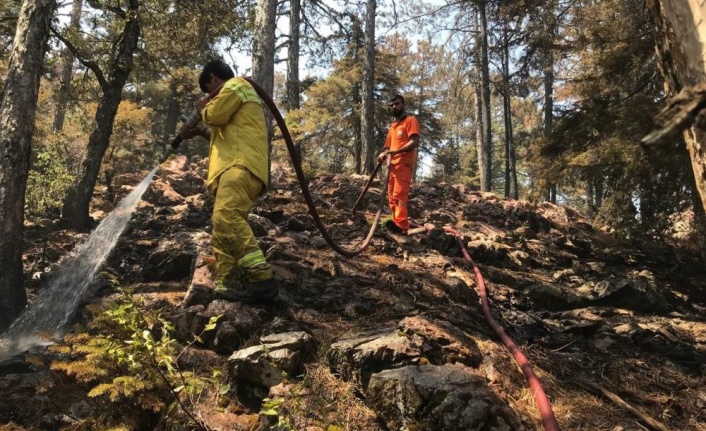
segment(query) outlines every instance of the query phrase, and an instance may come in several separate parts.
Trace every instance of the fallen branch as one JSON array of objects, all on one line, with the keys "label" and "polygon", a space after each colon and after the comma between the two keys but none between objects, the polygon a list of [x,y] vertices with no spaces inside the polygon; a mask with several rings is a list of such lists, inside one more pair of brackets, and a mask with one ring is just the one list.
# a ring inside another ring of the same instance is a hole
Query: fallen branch
[{"label": "fallen branch", "polygon": [[587,390],[597,392],[601,394],[619,406],[635,415],[644,423],[653,429],[659,431],[671,431],[668,427],[662,423],[656,420],[644,412],[637,408],[632,406],[617,395],[613,393],[593,382],[588,380],[579,378],[575,380],[577,384]]}]

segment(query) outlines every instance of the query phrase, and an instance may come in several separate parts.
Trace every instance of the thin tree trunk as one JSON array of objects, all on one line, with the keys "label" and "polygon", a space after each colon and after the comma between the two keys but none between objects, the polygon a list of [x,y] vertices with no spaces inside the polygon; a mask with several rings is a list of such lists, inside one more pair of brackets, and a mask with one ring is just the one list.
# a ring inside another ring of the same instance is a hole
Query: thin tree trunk
[{"label": "thin tree trunk", "polygon": [[[58,132],[63,129],[67,105],[69,96],[71,79],[73,71],[73,65],[74,57],[71,51],[66,47],[62,54],[62,62],[60,78],[60,87],[58,93],[56,108],[52,126],[52,132]],[[69,31],[77,31],[79,27],[82,10],[83,0],[74,0],[73,2],[69,27]]]},{"label": "thin tree trunk", "polygon": [[354,135],[355,167],[355,174],[362,174],[363,171],[362,166],[363,161],[362,122],[360,111],[357,107],[361,106],[362,101],[360,87],[360,83],[354,83],[352,92],[353,100],[353,125]]},{"label": "thin tree trunk", "polygon": [[372,173],[375,164],[374,101],[374,77],[375,55],[375,24],[376,0],[367,0],[366,5],[365,34],[364,65],[361,118],[362,136],[362,144],[365,149],[365,153],[364,172],[368,174]]},{"label": "thin tree trunk", "polygon": [[478,81],[474,86],[475,111],[476,133],[476,144],[478,163],[480,178],[480,186],[482,191],[482,188],[484,171],[484,160],[483,156],[484,140],[484,126],[483,111],[481,91],[481,86]]},{"label": "thin tree trunk", "polygon": [[117,56],[112,60],[107,80],[102,77],[102,72],[97,68],[93,71],[99,74],[103,92],[94,119],[95,127],[89,138],[86,154],[81,163],[79,173],[63,204],[62,213],[62,224],[68,227],[76,229],[84,229],[90,226],[89,207],[100,169],[103,157],[109,145],[113,129],[115,116],[122,98],[122,91],[125,84],[133,67],[133,55],[136,48],[140,33],[140,25],[138,13],[139,5],[139,0],[130,0],[124,27],[118,47]]},{"label": "thin tree trunk", "polygon": [[23,285],[23,273],[22,260],[25,193],[30,164],[31,146],[36,108],[50,25],[56,5],[54,0],[24,0],[20,8],[15,36],[9,59],[2,100],[0,104],[0,287],[0,331],[8,327],[26,306],[26,296]]},{"label": "thin tree trunk", "polygon": [[[352,89],[352,97],[353,101],[352,106],[353,114],[352,112],[354,135],[355,169],[355,174],[362,174],[363,170],[363,149],[362,126],[362,119],[360,107],[362,106],[361,87],[360,82],[354,82]],[[360,57],[360,51],[364,43],[364,36],[359,20],[356,15],[351,14],[351,18],[353,27],[354,49],[353,56],[355,64],[358,64]]]},{"label": "thin tree trunk", "polygon": [[[253,79],[271,96],[273,96],[274,86],[274,60],[275,52],[277,0],[259,0],[256,12],[255,21],[255,27],[253,39],[253,54],[252,61]],[[265,113],[268,135],[268,152],[271,156],[272,149],[271,144],[273,133],[273,126],[272,128],[273,117],[270,111],[265,108]],[[271,157],[268,157],[268,173],[271,169]]]},{"label": "thin tree trunk", "polygon": [[[425,76],[427,64],[426,63],[426,59],[422,51],[422,57],[419,66],[419,72],[420,74],[418,82],[420,83],[418,95],[417,119],[420,124],[420,128],[424,121],[423,116],[423,106],[425,98],[425,88],[424,84],[426,80],[426,76]],[[419,157],[416,158],[413,170],[413,181],[416,181],[418,173],[419,165]]]},{"label": "thin tree trunk", "polygon": [[586,214],[589,218],[593,218],[594,214],[594,199],[595,201],[593,181],[589,178],[586,182]]},{"label": "thin tree trunk", "polygon": [[503,24],[503,38],[502,61],[503,90],[504,112],[505,144],[505,197],[512,197],[517,200],[517,186],[515,182],[513,189],[511,172],[514,170],[513,135],[511,98],[509,78],[509,48],[508,25],[506,21]]},{"label": "thin tree trunk", "polygon": [[604,179],[600,178],[598,180],[594,180],[594,184],[595,194],[594,198],[595,200],[595,209],[597,210],[601,208],[602,204],[604,187],[603,184],[603,180]]},{"label": "thin tree trunk", "polygon": [[486,0],[482,0],[479,4],[480,34],[481,42],[481,90],[483,121],[483,140],[482,155],[481,186],[481,191],[491,191],[492,187],[492,133],[491,120],[490,97],[489,63],[488,54],[488,35],[486,11],[487,4]]},{"label": "thin tree trunk", "polygon": [[288,56],[287,87],[287,102],[288,110],[300,109],[300,91],[299,70],[300,36],[301,10],[301,0],[290,0],[290,17],[289,26],[290,30]]},{"label": "thin tree trunk", "polygon": [[175,133],[180,114],[179,95],[177,91],[177,82],[171,81],[169,88],[169,94],[167,104],[167,114],[166,116],[162,140],[163,150],[165,149],[174,133]]},{"label": "thin tree trunk", "polygon": [[[300,85],[299,70],[300,36],[301,12],[301,0],[290,0],[290,5],[289,28],[290,33],[289,38],[288,57],[287,66],[288,64],[286,87],[287,96],[286,98],[288,111],[296,110],[300,108]],[[299,139],[295,144],[296,151],[301,159],[301,142]]]},{"label": "thin tree trunk", "polygon": [[[549,2],[545,14],[545,29],[547,41],[543,58],[544,64],[543,78],[544,90],[544,108],[543,106],[544,125],[543,132],[546,139],[550,141],[553,129],[553,100],[554,68],[554,54],[552,45],[554,41],[554,6],[553,2]],[[556,184],[550,183],[548,186],[548,200],[553,203],[556,203]]]},{"label": "thin tree trunk", "polygon": [[516,159],[516,153],[513,141],[510,150],[510,158],[511,180],[511,197],[516,200],[519,199],[519,193],[517,176]]}]

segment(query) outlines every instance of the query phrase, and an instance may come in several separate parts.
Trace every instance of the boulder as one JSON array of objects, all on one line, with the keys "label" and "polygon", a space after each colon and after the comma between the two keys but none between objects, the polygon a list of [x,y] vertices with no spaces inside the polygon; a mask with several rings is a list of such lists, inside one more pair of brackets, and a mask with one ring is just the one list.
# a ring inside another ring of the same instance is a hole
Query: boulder
[{"label": "boulder", "polygon": [[256,345],[239,350],[232,354],[228,360],[229,366],[229,374],[234,381],[241,383],[245,382],[268,388],[279,384],[288,376],[296,375],[303,371],[303,364],[316,352],[317,342],[313,337],[304,332],[289,332],[269,335],[260,339],[261,344]]},{"label": "boulder", "polygon": [[184,306],[187,307],[198,304],[208,305],[213,300],[213,290],[216,278],[215,269],[215,261],[208,251],[203,246],[199,251],[196,260],[195,265],[190,284],[184,299]]},{"label": "boulder", "polygon": [[204,312],[200,313],[195,317],[196,329],[202,331],[212,317],[220,316],[215,330],[208,332],[202,336],[204,342],[214,347],[218,352],[229,353],[240,347],[244,341],[250,338],[255,330],[265,321],[265,311],[260,308],[236,302],[231,302],[223,300],[213,300]]},{"label": "boulder", "polygon": [[330,346],[327,356],[330,366],[346,380],[352,380],[365,387],[371,375],[382,370],[417,363],[422,355],[422,349],[423,339],[415,334],[410,336],[403,332],[393,329],[385,329],[378,331],[354,335],[336,342]]},{"label": "boulder", "polygon": [[442,431],[468,430],[473,431],[517,431],[525,429],[517,415],[488,387],[486,380],[480,373],[461,364],[447,364],[439,366],[432,365],[410,366],[383,371],[372,375],[366,391],[367,402],[377,410],[388,429],[392,430],[409,429],[432,429]]},{"label": "boulder", "polygon": [[472,367],[478,367],[481,363],[483,354],[472,337],[461,330],[443,321],[434,321],[429,318],[418,316],[404,318],[399,324],[399,329],[410,337],[419,336],[425,341],[422,346],[424,358],[434,364],[454,363],[459,362]]},{"label": "boulder", "polygon": [[167,181],[175,192],[184,197],[200,194],[205,192],[205,180],[195,171],[189,170],[191,171],[181,172],[178,174],[167,175]]},{"label": "boulder", "polygon": [[155,250],[148,256],[146,264],[143,271],[143,279],[146,281],[168,281],[181,280],[191,275],[192,268],[197,255],[197,245],[200,241],[190,234],[182,234],[166,239],[160,242]]}]

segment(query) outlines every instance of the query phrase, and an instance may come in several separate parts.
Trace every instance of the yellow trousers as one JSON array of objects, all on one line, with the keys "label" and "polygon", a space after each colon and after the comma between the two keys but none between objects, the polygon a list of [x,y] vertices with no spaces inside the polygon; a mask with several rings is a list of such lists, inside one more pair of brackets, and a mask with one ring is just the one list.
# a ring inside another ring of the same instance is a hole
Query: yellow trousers
[{"label": "yellow trousers", "polygon": [[216,259],[217,269],[217,280],[227,288],[235,288],[243,282],[257,282],[266,280],[272,277],[272,272],[248,223],[248,215],[260,193],[265,185],[247,169],[241,166],[234,166],[223,172],[216,181],[212,183],[211,190],[215,196],[214,208],[212,218],[212,227],[211,244]]}]

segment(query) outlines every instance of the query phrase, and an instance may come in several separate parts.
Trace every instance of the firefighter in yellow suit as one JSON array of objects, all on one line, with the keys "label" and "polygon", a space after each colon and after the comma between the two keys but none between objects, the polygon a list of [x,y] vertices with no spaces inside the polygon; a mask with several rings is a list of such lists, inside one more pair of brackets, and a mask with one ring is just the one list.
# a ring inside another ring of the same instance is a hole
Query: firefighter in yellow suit
[{"label": "firefighter in yellow suit", "polygon": [[[242,78],[236,78],[228,65],[220,60],[213,60],[206,64],[199,78],[199,84],[202,91],[210,95],[197,103],[196,108],[201,112],[202,122],[211,127],[209,161],[207,185],[215,197],[212,224],[211,245],[216,258],[217,276],[215,295],[224,299],[243,302],[257,302],[270,300],[277,296],[278,288],[269,265],[247,221],[249,213],[258,197],[266,193],[268,180],[268,145],[266,124],[261,100],[252,86]],[[203,129],[182,127],[180,133],[184,139],[202,133]]]}]

